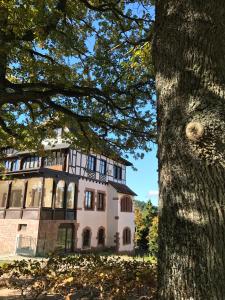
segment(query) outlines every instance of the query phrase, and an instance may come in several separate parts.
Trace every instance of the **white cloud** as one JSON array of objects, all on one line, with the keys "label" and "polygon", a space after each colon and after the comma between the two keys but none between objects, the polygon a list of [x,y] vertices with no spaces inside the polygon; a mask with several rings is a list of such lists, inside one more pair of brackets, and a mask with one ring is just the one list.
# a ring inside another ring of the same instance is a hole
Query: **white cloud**
[{"label": "white cloud", "polygon": [[159,191],[157,190],[151,190],[148,192],[148,196],[151,197],[158,197],[159,193]]}]

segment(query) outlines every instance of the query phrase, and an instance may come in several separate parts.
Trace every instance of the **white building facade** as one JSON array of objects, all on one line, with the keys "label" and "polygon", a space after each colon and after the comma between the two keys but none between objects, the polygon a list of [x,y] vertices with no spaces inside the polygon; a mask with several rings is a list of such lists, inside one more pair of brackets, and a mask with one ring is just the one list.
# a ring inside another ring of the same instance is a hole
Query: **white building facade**
[{"label": "white building facade", "polygon": [[6,155],[1,162],[5,167],[4,179],[0,180],[0,241],[1,245],[0,254],[19,254],[40,255],[56,251],[65,252],[100,251],[108,249],[118,252],[132,252],[134,248],[134,235],[135,231],[133,198],[135,194],[126,184],[126,168],[132,164],[120,157],[112,159],[100,154],[86,154],[76,149],[72,149],[70,145],[59,140],[52,147],[45,143],[45,153],[42,157],[35,153],[10,151],[6,151]]}]

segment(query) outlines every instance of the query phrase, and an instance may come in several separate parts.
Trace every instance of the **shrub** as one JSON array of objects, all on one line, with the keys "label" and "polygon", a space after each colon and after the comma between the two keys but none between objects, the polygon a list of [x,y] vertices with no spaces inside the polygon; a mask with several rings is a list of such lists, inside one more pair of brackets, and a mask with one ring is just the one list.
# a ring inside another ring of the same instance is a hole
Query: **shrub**
[{"label": "shrub", "polygon": [[149,262],[130,260],[126,261],[118,257],[108,257],[93,255],[76,255],[78,256],[56,257],[51,257],[44,261],[33,261],[29,260],[15,261],[14,263],[8,264],[0,268],[0,275],[7,277],[8,287],[13,288],[20,289],[22,296],[28,295],[33,299],[37,299],[38,297],[47,293],[55,293],[65,297],[69,294],[74,294],[77,299],[85,297],[91,299],[138,299],[142,296],[147,296],[147,299],[154,299],[156,287],[156,273],[155,266]]}]

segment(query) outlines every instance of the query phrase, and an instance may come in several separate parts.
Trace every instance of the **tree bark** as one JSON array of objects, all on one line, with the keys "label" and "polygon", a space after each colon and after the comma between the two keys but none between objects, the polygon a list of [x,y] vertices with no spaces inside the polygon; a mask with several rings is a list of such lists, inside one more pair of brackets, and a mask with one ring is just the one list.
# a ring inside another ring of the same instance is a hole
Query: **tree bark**
[{"label": "tree bark", "polygon": [[158,127],[159,135],[158,146],[160,193],[159,256],[158,279],[159,284],[158,299],[191,299],[220,300],[225,299],[225,5],[224,0],[158,0],[156,4],[156,33],[153,52],[155,61],[158,105]]}]

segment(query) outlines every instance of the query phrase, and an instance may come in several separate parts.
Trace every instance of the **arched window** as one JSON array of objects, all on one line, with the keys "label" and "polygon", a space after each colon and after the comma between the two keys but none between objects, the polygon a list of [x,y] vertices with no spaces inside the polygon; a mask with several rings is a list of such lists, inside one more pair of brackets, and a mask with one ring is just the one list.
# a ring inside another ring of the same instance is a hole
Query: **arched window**
[{"label": "arched window", "polygon": [[91,244],[91,230],[89,228],[85,228],[83,231],[83,240],[82,247],[85,248],[90,248]]},{"label": "arched window", "polygon": [[74,208],[74,204],[75,192],[75,183],[72,183],[72,182],[68,185],[67,192],[67,208],[72,209]]},{"label": "arched window", "polygon": [[46,178],[44,182],[43,197],[43,207],[51,207],[52,205],[52,201],[53,185],[53,178]]},{"label": "arched window", "polygon": [[100,246],[104,246],[105,242],[105,230],[102,226],[100,229],[99,227],[97,239],[98,239],[98,245]]},{"label": "arched window", "polygon": [[39,207],[41,201],[42,189],[42,179],[38,178],[31,178],[33,179],[29,179],[28,183],[26,201],[26,207]]},{"label": "arched window", "polygon": [[65,181],[61,180],[60,180],[57,185],[56,190],[55,204],[55,208],[63,208],[64,206],[64,199],[65,185]]},{"label": "arched window", "polygon": [[14,180],[12,183],[10,195],[9,204],[10,207],[22,207],[23,203],[24,192],[25,188],[25,181],[23,180]]},{"label": "arched window", "polygon": [[5,207],[6,205],[8,192],[9,186],[9,182],[7,181],[1,181],[0,184],[0,207]]},{"label": "arched window", "polygon": [[131,232],[130,228],[126,227],[125,229],[124,227],[123,234],[123,243],[124,245],[131,244]]},{"label": "arched window", "polygon": [[132,199],[128,196],[124,196],[123,198],[122,196],[121,203],[121,212],[132,212]]}]

